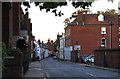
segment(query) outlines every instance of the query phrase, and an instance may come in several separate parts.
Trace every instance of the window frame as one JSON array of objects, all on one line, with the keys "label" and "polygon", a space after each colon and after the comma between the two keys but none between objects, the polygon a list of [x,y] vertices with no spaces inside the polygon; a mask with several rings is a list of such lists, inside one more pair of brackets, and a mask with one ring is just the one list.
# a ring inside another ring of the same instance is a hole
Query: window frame
[{"label": "window frame", "polygon": [[118,40],[118,45],[120,48],[120,37]]},{"label": "window frame", "polygon": [[107,33],[107,28],[105,27],[101,27],[101,33],[102,35]]},{"label": "window frame", "polygon": [[[106,38],[103,37],[102,39],[101,37],[101,47],[106,47]],[[103,45],[103,39],[105,40],[105,45]]]},{"label": "window frame", "polygon": [[118,34],[120,34],[120,27],[118,27]]}]

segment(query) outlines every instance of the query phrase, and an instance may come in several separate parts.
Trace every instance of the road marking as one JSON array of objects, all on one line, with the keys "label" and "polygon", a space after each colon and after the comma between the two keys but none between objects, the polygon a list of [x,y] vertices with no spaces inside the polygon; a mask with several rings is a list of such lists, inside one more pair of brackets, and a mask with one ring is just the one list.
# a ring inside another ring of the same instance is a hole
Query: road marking
[{"label": "road marking", "polygon": [[84,73],[91,76],[91,77],[95,77],[97,76],[89,73]]},{"label": "road marking", "polygon": [[43,78],[46,79],[46,77]]}]

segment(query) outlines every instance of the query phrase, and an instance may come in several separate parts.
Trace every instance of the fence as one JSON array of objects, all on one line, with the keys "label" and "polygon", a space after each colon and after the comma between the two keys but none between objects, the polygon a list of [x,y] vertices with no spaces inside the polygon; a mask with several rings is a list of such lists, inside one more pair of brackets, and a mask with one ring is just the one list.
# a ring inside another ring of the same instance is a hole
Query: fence
[{"label": "fence", "polygon": [[118,69],[120,69],[120,48],[112,49],[108,49],[100,48],[102,49],[98,49],[94,50],[95,53],[94,54],[95,58],[94,61],[95,59],[94,64],[100,66],[113,68]]}]

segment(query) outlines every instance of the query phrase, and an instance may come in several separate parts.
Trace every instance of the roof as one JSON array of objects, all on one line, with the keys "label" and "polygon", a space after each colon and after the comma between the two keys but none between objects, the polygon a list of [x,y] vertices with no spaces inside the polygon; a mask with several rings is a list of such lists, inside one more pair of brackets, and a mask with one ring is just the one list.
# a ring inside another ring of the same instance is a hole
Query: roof
[{"label": "roof", "polygon": [[77,15],[75,20],[70,23],[69,23],[67,27],[64,28],[67,28],[69,26],[78,26],[76,25],[80,26],[93,25],[100,25],[103,24],[101,25],[105,24],[103,25],[107,24],[108,26],[111,20],[113,23],[114,24],[118,24],[118,15],[104,14],[103,13],[104,19],[104,21],[98,21],[98,18],[99,14],[83,14],[81,13]]}]

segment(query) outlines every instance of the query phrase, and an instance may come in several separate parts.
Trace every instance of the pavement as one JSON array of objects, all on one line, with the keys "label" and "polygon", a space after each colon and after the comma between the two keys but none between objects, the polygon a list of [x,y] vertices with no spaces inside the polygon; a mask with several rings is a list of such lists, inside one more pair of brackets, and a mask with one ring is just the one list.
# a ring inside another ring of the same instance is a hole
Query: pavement
[{"label": "pavement", "polygon": [[30,79],[35,78],[43,78],[44,79],[45,75],[45,73],[41,66],[40,61],[34,61],[36,62],[32,62],[30,63],[28,71],[26,72],[23,78],[32,78]]},{"label": "pavement", "polygon": [[[47,75],[45,71],[43,69],[40,63],[40,61],[34,61],[36,62],[31,62],[30,66],[29,64],[29,69],[26,73],[23,78],[35,78],[33,77],[38,78],[40,79],[41,78],[46,79],[45,76]],[[83,64],[78,63],[74,63],[74,64],[78,64],[86,67],[90,67],[97,68],[101,69],[108,70],[116,72],[119,72],[120,74],[120,70],[116,69],[109,68],[97,66],[93,65]],[[73,62],[72,61],[72,63],[73,63]]]}]

